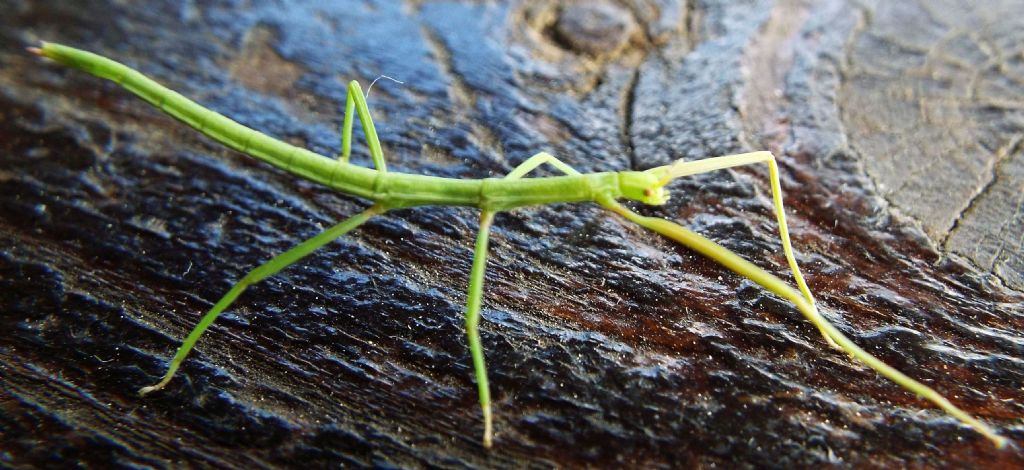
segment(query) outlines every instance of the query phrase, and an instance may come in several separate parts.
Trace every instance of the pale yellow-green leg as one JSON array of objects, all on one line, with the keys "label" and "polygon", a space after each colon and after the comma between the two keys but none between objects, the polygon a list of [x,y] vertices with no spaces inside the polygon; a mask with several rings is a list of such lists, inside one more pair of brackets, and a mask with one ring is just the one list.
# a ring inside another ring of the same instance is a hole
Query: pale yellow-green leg
[{"label": "pale yellow-green leg", "polygon": [[[756,152],[717,157],[693,161],[678,161],[668,166],[656,168],[648,171],[653,172],[667,172],[665,182],[675,178],[708,172],[716,170],[759,163],[766,163],[769,168],[770,181],[775,212],[779,226],[779,231],[786,259],[801,293],[811,306],[815,306],[815,301],[796,261],[791,242],[783,204],[781,186],[778,173],[778,168],[775,158],[769,151]],[[818,328],[826,342],[832,347],[841,349],[825,329]]]},{"label": "pale yellow-green leg", "polygon": [[816,307],[801,294],[777,277],[743,259],[726,248],[694,232],[667,220],[653,217],[645,217],[637,214],[611,199],[607,198],[598,202],[605,207],[629,220],[678,242],[719,263],[742,276],[753,281],[779,296],[792,302],[808,320],[836,342],[839,348],[907,390],[925,398],[989,439],[999,448],[1005,447],[1007,440],[990,427],[954,405],[950,401],[928,386],[898,371],[859,347],[844,335],[817,311]]},{"label": "pale yellow-green leg", "polygon": [[250,272],[232,287],[197,324],[178,349],[166,373],[158,383],[140,389],[138,394],[143,395],[162,389],[172,378],[181,364],[204,332],[223,311],[228,308],[247,287],[280,271],[321,247],[362,224],[373,216],[385,211],[380,205],[374,205],[363,212],[349,218],[268,261]]}]

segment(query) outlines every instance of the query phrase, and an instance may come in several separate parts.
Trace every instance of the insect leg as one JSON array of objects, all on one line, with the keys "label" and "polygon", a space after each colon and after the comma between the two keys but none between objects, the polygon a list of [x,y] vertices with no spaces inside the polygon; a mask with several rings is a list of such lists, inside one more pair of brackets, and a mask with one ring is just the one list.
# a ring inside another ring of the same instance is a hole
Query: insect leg
[{"label": "insect leg", "polygon": [[[482,346],[479,334],[480,313],[482,301],[484,277],[488,246],[489,231],[495,215],[495,211],[483,210],[480,217],[480,227],[476,241],[467,298],[466,319],[466,326],[469,343],[478,389],[479,399],[484,419],[484,432],[482,443],[485,448],[491,448],[493,440],[493,430],[489,386]],[[505,179],[518,179],[542,164],[549,163],[566,174],[574,175],[580,173],[546,152],[541,152],[526,160],[507,175]]]},{"label": "insect leg", "polygon": [[678,242],[717,262],[793,303],[808,320],[836,342],[839,348],[905,389],[930,401],[940,408],[989,439],[1000,449],[1007,444],[1006,438],[1000,436],[990,427],[959,408],[933,389],[922,383],[905,375],[859,347],[837,329],[817,311],[816,306],[784,281],[751,263],[724,247],[686,228],[665,219],[641,216],[611,199],[598,201],[608,209],[637,224]]},{"label": "insect leg", "polygon": [[[794,256],[783,204],[781,186],[778,173],[778,168],[775,158],[769,151],[756,152],[718,157],[694,161],[679,161],[666,167],[669,173],[666,177],[670,179],[722,169],[759,163],[764,163],[768,165],[775,214],[779,225],[779,231],[786,259],[800,291],[811,306],[815,306],[815,301],[808,287]],[[821,333],[828,344],[834,348],[841,349],[827,331],[819,328]]]},{"label": "insect leg", "polygon": [[351,152],[351,143],[355,105],[354,101],[351,97],[351,90],[347,88],[344,111],[344,118],[342,126],[341,147],[341,151],[337,158],[344,163],[348,163]]},{"label": "insect leg", "polygon": [[483,445],[486,449],[492,446],[492,418],[488,380],[482,347],[479,334],[480,314],[488,245],[489,230],[496,212],[486,210],[481,212],[480,227],[476,241],[467,298],[466,317],[466,326],[471,354],[478,388],[479,399],[484,419],[484,426]]},{"label": "insect leg", "polygon": [[342,144],[341,153],[338,158],[343,162],[347,163],[351,153],[351,142],[354,114],[358,113],[359,118],[363,129],[374,166],[378,171],[386,172],[386,166],[381,145],[365,99],[360,85],[354,80],[348,83],[344,119],[342,127]]},{"label": "insect leg", "polygon": [[247,287],[280,271],[321,247],[362,224],[375,215],[382,213],[385,209],[377,204],[362,212],[347,219],[266,262],[248,273],[229,290],[203,317],[179,347],[166,373],[158,383],[140,389],[138,394],[143,395],[162,389],[171,379],[190,351],[204,332],[221,313],[230,306]]},{"label": "insect leg", "polygon": [[546,163],[550,164],[567,175],[579,175],[580,173],[568,165],[562,162],[555,157],[545,152],[539,152],[526,160],[510,172],[505,178],[511,180],[519,179],[538,167]]}]

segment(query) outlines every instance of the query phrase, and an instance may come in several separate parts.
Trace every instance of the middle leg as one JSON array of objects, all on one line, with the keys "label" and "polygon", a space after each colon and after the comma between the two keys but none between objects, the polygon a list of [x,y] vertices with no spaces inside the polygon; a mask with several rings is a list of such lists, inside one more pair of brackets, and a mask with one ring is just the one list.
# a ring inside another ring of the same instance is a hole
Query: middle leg
[{"label": "middle leg", "polygon": [[476,241],[475,246],[467,298],[466,316],[465,320],[470,350],[478,388],[479,400],[482,410],[484,421],[484,433],[482,442],[485,448],[490,448],[492,444],[492,417],[488,379],[479,332],[480,313],[482,300],[484,277],[488,247],[489,230],[492,224],[495,212],[486,210],[481,212],[480,221],[480,227]]},{"label": "middle leg", "polygon": [[504,179],[512,180],[519,179],[538,167],[546,163],[551,165],[567,175],[579,175],[580,173],[568,165],[546,152],[539,152],[529,158],[519,165],[508,174]]},{"label": "middle leg", "polygon": [[[482,210],[480,218],[480,227],[476,241],[467,297],[466,318],[465,318],[468,340],[478,388],[479,401],[481,406],[484,420],[484,432],[482,443],[485,448],[491,448],[493,441],[493,422],[488,379],[482,345],[479,334],[480,313],[482,304],[484,277],[489,240],[489,233],[496,211]],[[571,175],[580,173],[546,152],[541,152],[523,162],[507,175],[505,179],[519,179],[541,165],[548,163],[565,173]]]}]

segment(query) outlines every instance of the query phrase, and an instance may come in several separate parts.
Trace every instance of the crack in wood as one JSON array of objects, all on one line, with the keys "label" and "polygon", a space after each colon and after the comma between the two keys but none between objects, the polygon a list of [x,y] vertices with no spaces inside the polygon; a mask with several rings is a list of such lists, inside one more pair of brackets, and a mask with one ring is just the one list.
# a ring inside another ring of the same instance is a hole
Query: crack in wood
[{"label": "crack in wood", "polygon": [[[1024,134],[1017,134],[1011,138],[1007,144],[999,148],[995,153],[995,158],[991,160],[987,171],[989,178],[977,186],[977,190],[958,213],[949,230],[946,231],[939,244],[945,253],[949,251],[948,241],[959,228],[961,222],[965,216],[975,210],[980,199],[987,195],[999,179],[999,172],[1008,161],[1010,156],[1024,149]],[[986,268],[991,270],[994,266],[994,263]]]},{"label": "crack in wood", "polygon": [[638,157],[632,139],[633,116],[640,71],[639,65],[633,71],[623,96],[623,103],[620,110],[621,130],[621,138],[626,149],[629,162],[629,168],[635,170],[639,169],[638,163]]}]

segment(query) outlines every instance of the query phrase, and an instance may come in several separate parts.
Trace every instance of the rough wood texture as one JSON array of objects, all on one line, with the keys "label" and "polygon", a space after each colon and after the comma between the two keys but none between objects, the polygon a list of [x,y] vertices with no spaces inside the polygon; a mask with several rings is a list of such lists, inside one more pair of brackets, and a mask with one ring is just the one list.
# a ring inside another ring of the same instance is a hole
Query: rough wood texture
[{"label": "rough wood texture", "polygon": [[[4,466],[217,466],[578,467],[1023,466],[1018,448],[1001,451],[942,413],[824,346],[818,334],[792,307],[704,259],[588,205],[561,205],[498,216],[487,280],[483,332],[497,412],[496,448],[479,448],[481,425],[461,321],[476,218],[472,211],[446,208],[402,211],[379,218],[311,259],[252,289],[216,323],[167,389],[143,400],[134,391],[158,378],[175,348],[201,314],[245,271],[366,204],[322,189],[212,144],[109,83],[29,58],[20,47],[37,38],[59,41],[109,55],[250,126],[329,155],[335,152],[345,81],[389,75],[406,83],[378,82],[369,98],[392,170],[460,177],[500,176],[537,150],[548,150],[583,171],[647,168],[673,160],[767,148],[780,155],[797,253],[825,314],[865,349],[933,386],[1019,443],[1024,439],[1024,312],[1021,307],[1022,87],[1021,6],[1006,1],[975,10],[951,10],[958,2],[697,2],[637,0],[567,3],[381,2],[94,2],[3,1],[0,40],[0,460]],[[674,184],[671,204],[643,211],[679,221],[787,277],[770,209],[764,168],[697,176]]]}]

